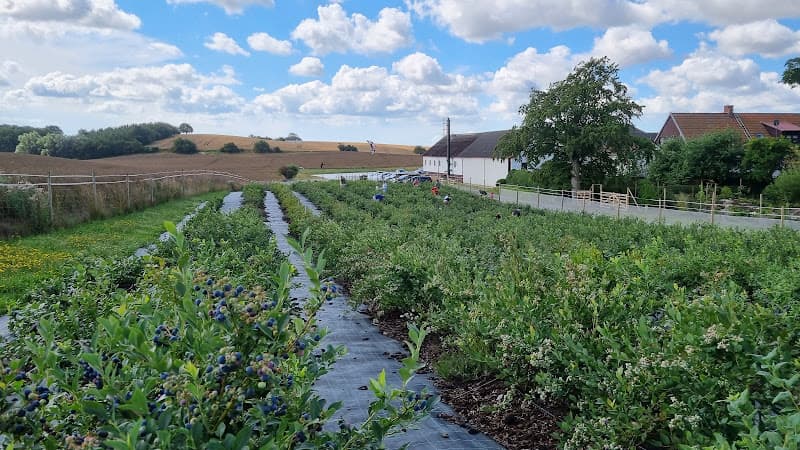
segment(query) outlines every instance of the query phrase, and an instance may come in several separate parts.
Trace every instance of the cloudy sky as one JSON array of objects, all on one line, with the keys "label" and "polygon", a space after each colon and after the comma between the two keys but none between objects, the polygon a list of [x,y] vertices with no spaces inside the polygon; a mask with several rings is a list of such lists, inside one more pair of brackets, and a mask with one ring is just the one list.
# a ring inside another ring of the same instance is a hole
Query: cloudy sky
[{"label": "cloudy sky", "polygon": [[565,77],[576,64],[594,55],[607,55],[621,66],[621,76],[646,113],[636,124],[648,131],[658,131],[669,112],[719,112],[724,104],[734,104],[738,111],[800,112],[800,87],[793,90],[778,81],[786,59],[800,55],[800,0],[553,0],[344,0],[325,2],[305,0],[0,0],[0,123],[61,126],[66,132],[145,121],[189,122],[197,132],[279,136],[294,132],[306,139],[385,142],[430,145],[442,134],[442,118],[450,116],[454,133],[503,129],[519,122],[518,107],[526,101],[531,88],[543,88]]}]

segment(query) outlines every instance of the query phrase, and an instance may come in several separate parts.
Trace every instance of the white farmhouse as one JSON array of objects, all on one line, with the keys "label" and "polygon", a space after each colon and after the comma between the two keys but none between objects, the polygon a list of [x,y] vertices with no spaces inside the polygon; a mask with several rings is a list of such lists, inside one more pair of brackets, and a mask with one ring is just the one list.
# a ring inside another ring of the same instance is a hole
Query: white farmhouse
[{"label": "white farmhouse", "polygon": [[[512,169],[518,169],[522,166],[517,160],[503,159],[494,159],[493,154],[498,141],[511,130],[502,130],[489,132],[451,135],[450,142],[450,178],[456,181],[475,185],[494,186],[499,179],[505,178]],[[423,170],[437,179],[447,176],[447,137],[445,136],[423,154]]]}]

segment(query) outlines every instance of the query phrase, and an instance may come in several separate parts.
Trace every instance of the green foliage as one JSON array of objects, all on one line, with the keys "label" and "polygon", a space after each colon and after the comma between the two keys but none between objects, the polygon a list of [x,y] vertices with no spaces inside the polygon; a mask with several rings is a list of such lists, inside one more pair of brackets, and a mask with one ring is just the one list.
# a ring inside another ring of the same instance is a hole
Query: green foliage
[{"label": "green foliage", "polygon": [[783,172],[775,179],[773,183],[766,187],[763,192],[765,198],[771,203],[781,205],[792,205],[800,203],[800,170],[796,169],[792,169]]},{"label": "green foliage", "polygon": [[263,140],[259,140],[254,144],[253,149],[255,153],[271,153],[272,149],[268,143],[269,142],[267,142]]},{"label": "green foliage", "polygon": [[31,132],[35,132],[42,136],[49,134],[63,134],[62,130],[57,126],[53,126],[53,125],[42,128],[37,128],[26,126],[22,126],[2,124],[0,127],[0,152],[15,152],[18,143],[18,139],[20,135]]},{"label": "green foliage", "polygon": [[19,187],[0,187],[0,219],[0,236],[10,236],[20,234],[23,230],[28,233],[36,233],[44,231],[49,226],[49,212],[46,206],[46,196],[45,191],[23,185]]},{"label": "green foliage", "polygon": [[423,154],[426,152],[426,148],[418,145],[414,147],[413,152],[415,154]]},{"label": "green foliage", "polygon": [[773,173],[783,168],[785,159],[789,156],[793,154],[794,146],[788,139],[766,137],[748,141],[745,145],[745,149],[741,164],[744,177],[751,186],[758,192],[773,181]]},{"label": "green foliage", "polygon": [[15,153],[22,154],[28,154],[37,155],[41,154],[41,149],[40,142],[41,136],[36,132],[32,131],[19,136],[19,141],[15,149]]},{"label": "green foliage", "polygon": [[350,144],[338,144],[337,148],[341,151],[346,152],[356,152],[358,151],[357,147],[354,146]]},{"label": "green foliage", "polygon": [[282,151],[279,146],[275,146],[273,147],[272,148],[272,152],[275,153],[281,153]]},{"label": "green foliage", "polygon": [[615,174],[621,163],[641,159],[644,155],[639,141],[630,134],[631,120],[641,115],[642,108],[629,97],[627,88],[619,79],[619,67],[607,58],[591,59],[578,65],[565,80],[554,83],[545,91],[533,90],[528,104],[521,106],[520,111],[524,116],[522,126],[511,131],[498,145],[497,154],[502,157],[527,156],[530,162],[535,165],[549,156],[570,163],[573,189],[580,189],[582,177],[588,172],[597,172],[603,175]]},{"label": "green foliage", "polygon": [[50,152],[50,156],[79,159],[91,159],[149,152],[146,146],[156,141],[179,134],[179,130],[172,125],[158,122],[154,123],[135,124],[116,127],[112,127],[90,131],[80,130],[76,136],[65,137],[57,149]]},{"label": "green foliage", "polygon": [[506,178],[508,184],[513,185],[535,187],[540,187],[550,189],[569,189],[570,185],[570,169],[569,164],[562,161],[550,160],[541,164],[538,169],[518,170],[512,170]]},{"label": "green foliage", "polygon": [[40,155],[48,155],[57,154],[63,146],[65,139],[62,134],[50,133],[42,135],[36,132],[29,132],[19,136],[19,142],[16,148],[16,153]]},{"label": "green foliage", "polygon": [[300,170],[298,166],[292,164],[292,165],[283,166],[279,168],[279,173],[287,180],[294,178],[298,174]]},{"label": "green foliage", "polygon": [[663,184],[683,184],[688,181],[689,176],[688,171],[686,146],[682,140],[677,138],[668,140],[661,145],[655,153],[653,159],[648,168],[648,177],[657,182]]},{"label": "green foliage", "polygon": [[265,186],[262,184],[251,183],[244,186],[243,189],[243,200],[244,204],[249,206],[255,209],[259,209],[263,208],[265,192]]},{"label": "green foliage", "polygon": [[[86,270],[77,267],[75,275],[55,290],[59,301],[45,302],[20,312],[13,324],[17,339],[0,348],[0,442],[9,448],[114,448],[291,449],[310,448],[379,449],[384,438],[411,425],[429,412],[437,399],[424,391],[410,390],[409,384],[420,367],[419,352],[428,330],[409,326],[409,357],[403,360],[399,387],[388,386],[384,372],[368,383],[375,396],[367,419],[358,426],[344,425],[334,432],[326,424],[342,404],[327,404],[312,391],[314,383],[343,351],[342,347],[321,346],[326,332],[316,324],[316,314],[323,303],[334,299],[330,286],[319,280],[325,259],[314,260],[302,241],[294,244],[302,256],[310,282],[311,297],[305,301],[302,310],[293,308],[289,293],[294,269],[278,252],[258,212],[249,208],[226,216],[209,208],[188,224],[185,236],[171,223],[164,223],[171,237],[153,256],[122,267],[102,265]],[[119,291],[116,280],[123,272],[135,282]]]},{"label": "green foliage", "polygon": [[229,143],[224,144],[220,150],[220,152],[225,153],[240,153],[241,149],[234,143],[233,142],[229,142]]},{"label": "green foliage", "polygon": [[370,182],[352,182],[343,190],[334,183],[297,183],[292,185],[323,209],[327,218],[317,218],[286,208],[293,229],[311,228],[310,241],[327,249],[331,271],[349,286],[354,300],[380,312],[390,310],[431,321],[448,356],[438,366],[454,378],[490,375],[506,381],[514,400],[561,405],[569,411],[562,424],[562,448],[672,448],[713,446],[720,438],[733,443],[744,429],[742,418],[729,410],[726,399],[747,389],[760,392],[756,406],[766,416],[771,409],[778,416],[761,422],[760,435],[767,440],[773,431],[787,437],[793,415],[784,386],[774,386],[762,373],[772,371],[754,363],[752,355],[766,355],[777,348],[773,363],[782,365],[775,379],[791,380],[800,352],[797,342],[800,281],[800,244],[796,232],[783,229],[744,232],[707,226],[667,226],[634,221],[527,210],[519,218],[511,218],[512,206],[442,188],[455,199],[445,209],[430,193],[399,184],[383,203],[370,201],[376,185]]},{"label": "green foliage", "polygon": [[295,133],[291,132],[283,139],[286,141],[302,141],[302,139]]},{"label": "green foliage", "polygon": [[797,86],[800,85],[800,57],[789,59],[785,64],[785,71],[783,72],[782,79],[783,83],[793,86]]},{"label": "green foliage", "polygon": [[182,133],[186,134],[193,133],[193,128],[190,124],[186,123],[181,123],[178,127],[179,132]]},{"label": "green foliage", "polygon": [[188,139],[180,138],[176,138],[173,142],[171,150],[175,153],[182,154],[194,154],[198,152],[196,144],[192,141]]},{"label": "green foliage", "polygon": [[725,130],[705,135],[688,141],[685,145],[687,174],[688,179],[695,181],[703,181],[712,180],[717,183],[721,184],[736,183],[741,175],[741,164],[744,152],[741,136],[736,130]]}]

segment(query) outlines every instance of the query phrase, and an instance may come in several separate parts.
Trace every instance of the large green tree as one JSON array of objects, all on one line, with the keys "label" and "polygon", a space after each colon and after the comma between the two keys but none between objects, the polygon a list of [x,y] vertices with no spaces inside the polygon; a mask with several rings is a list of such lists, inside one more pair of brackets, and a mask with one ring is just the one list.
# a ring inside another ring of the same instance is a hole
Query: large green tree
[{"label": "large green tree", "polygon": [[604,57],[591,59],[578,65],[566,79],[552,84],[547,90],[532,90],[528,104],[522,106],[519,111],[524,117],[522,125],[511,132],[520,134],[510,136],[499,143],[496,155],[502,157],[526,156],[533,166],[544,160],[550,158],[567,161],[570,167],[572,188],[579,191],[584,175],[601,173],[607,175],[615,174],[620,165],[638,158],[642,149],[641,142],[630,133],[632,119],[641,115],[642,108],[629,97],[627,88],[619,79],[619,66]]},{"label": "large green tree", "polygon": [[796,57],[788,60],[785,64],[785,70],[782,77],[782,81],[786,84],[800,86],[800,57]]}]

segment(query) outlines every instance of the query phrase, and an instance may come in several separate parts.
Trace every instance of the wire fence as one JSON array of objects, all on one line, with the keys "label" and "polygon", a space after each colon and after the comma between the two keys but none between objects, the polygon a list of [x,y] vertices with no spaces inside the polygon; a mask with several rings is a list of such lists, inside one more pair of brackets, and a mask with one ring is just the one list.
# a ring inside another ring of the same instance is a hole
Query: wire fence
[{"label": "wire fence", "polygon": [[662,198],[636,197],[629,189],[627,193],[621,193],[604,191],[597,185],[588,190],[574,191],[510,185],[503,184],[494,189],[475,185],[460,183],[451,180],[448,184],[473,193],[508,203],[512,203],[543,209],[605,215],[619,218],[626,217],[633,217],[653,222],[666,223],[707,223],[746,229],[763,229],[777,226],[800,229],[800,208],[765,206],[761,200],[758,204],[739,203],[729,199],[717,199],[716,194],[712,192],[710,202],[668,199],[665,193]]},{"label": "wire fence", "polygon": [[44,231],[48,229],[69,226],[97,218],[107,217],[140,209],[174,199],[216,190],[226,189],[253,181],[234,173],[206,170],[170,171],[151,173],[100,175],[94,173],[83,175],[78,174],[66,175],[10,173],[0,173],[0,236],[4,237],[29,234]]}]

